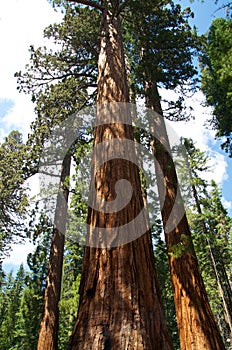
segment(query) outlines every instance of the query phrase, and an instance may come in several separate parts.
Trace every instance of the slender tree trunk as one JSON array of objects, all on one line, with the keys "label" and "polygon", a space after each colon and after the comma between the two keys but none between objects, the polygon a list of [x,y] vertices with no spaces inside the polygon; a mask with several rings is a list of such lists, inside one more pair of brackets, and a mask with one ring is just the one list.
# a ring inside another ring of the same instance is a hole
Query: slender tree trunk
[{"label": "slender tree trunk", "polygon": [[[85,246],[82,275],[80,287],[80,300],[77,321],[67,349],[71,350],[134,349],[148,350],[155,349],[173,349],[169,339],[157,281],[151,239],[145,214],[141,224],[141,237],[129,243],[113,247],[101,247]],[[118,15],[113,16],[110,10],[104,10],[103,14],[101,34],[101,44],[98,68],[98,79],[97,118],[94,133],[94,143],[96,148],[100,143],[119,139],[118,148],[123,152],[134,152],[134,149],[130,150],[124,148],[123,140],[128,139],[133,141],[132,126],[114,120],[115,112],[118,106],[108,102],[129,102],[129,97],[120,29],[120,23]],[[89,208],[88,217],[89,230],[88,235],[89,242],[94,241],[99,227],[103,230],[107,229],[112,230],[111,240],[117,240],[119,228],[124,224],[131,223],[134,219],[143,209],[143,201],[138,169],[136,165],[123,159],[113,159],[103,164],[100,169],[94,168],[97,197],[108,202],[115,199],[115,183],[121,179],[127,179],[131,184],[133,191],[131,200],[122,210],[111,213],[105,213]],[[112,119],[103,125],[107,119],[103,106],[108,112],[112,112]],[[135,229],[130,226],[127,233],[128,237],[133,237]],[[146,231],[142,231],[143,226],[147,227]],[[110,148],[104,152],[110,153]]]},{"label": "slender tree trunk", "polygon": [[64,235],[67,211],[67,207],[64,201],[68,202],[69,189],[64,184],[65,180],[70,174],[71,155],[68,153],[65,157],[62,166],[60,185],[61,193],[58,194],[55,216],[52,239],[48,271],[44,300],[44,310],[40,328],[37,350],[58,350],[58,339],[59,317],[59,305],[61,289],[62,275],[63,257],[65,237]]},{"label": "slender tree trunk", "polygon": [[[200,272],[195,252],[192,244],[190,231],[184,208],[183,202],[178,194],[178,182],[174,164],[170,152],[170,147],[161,107],[157,86],[155,82],[146,83],[146,98],[147,106],[155,111],[157,116],[150,123],[151,133],[159,134],[159,139],[152,137],[152,150],[157,163],[155,162],[158,187],[160,197],[162,197],[165,190],[165,199],[161,209],[163,223],[165,230],[165,238],[169,255],[169,266],[174,294],[174,298],[181,348],[183,350],[221,350],[225,349],[223,342],[212,313],[209,303],[205,288]],[[182,246],[182,253],[176,258],[173,247]]]}]

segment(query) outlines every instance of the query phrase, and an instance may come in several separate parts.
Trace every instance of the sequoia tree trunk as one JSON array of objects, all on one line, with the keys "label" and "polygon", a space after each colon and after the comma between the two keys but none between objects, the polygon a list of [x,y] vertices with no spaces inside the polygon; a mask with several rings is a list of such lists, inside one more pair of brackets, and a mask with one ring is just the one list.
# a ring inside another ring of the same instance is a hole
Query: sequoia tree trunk
[{"label": "sequoia tree trunk", "polygon": [[64,184],[65,180],[70,174],[71,155],[67,153],[63,161],[60,182],[60,193],[58,193],[53,230],[48,270],[44,300],[44,308],[42,320],[41,322],[37,350],[58,350],[58,340],[59,318],[59,305],[61,289],[62,275],[63,257],[65,237],[64,235],[65,229],[67,210],[67,206],[69,190]]},{"label": "sequoia tree trunk", "polygon": [[[178,181],[174,163],[171,156],[169,143],[156,82],[146,83],[146,98],[147,106],[155,111],[155,116],[150,122],[150,133],[159,137],[152,137],[151,141],[153,153],[156,160],[155,164],[156,170],[157,182],[160,198],[165,194],[165,198],[161,208],[162,217],[165,233],[165,237],[169,258],[169,266],[174,294],[174,298],[181,349],[184,350],[224,350],[225,348],[211,310],[203,281],[200,272],[194,248],[192,244],[191,235],[185,212],[184,205],[178,190]],[[175,248],[181,248],[179,255],[175,253]]]},{"label": "sequoia tree trunk", "polygon": [[[139,237],[135,237],[135,231],[139,229],[134,222],[137,215],[143,212],[143,201],[138,169],[136,164],[125,159],[119,158],[110,159],[110,155],[114,150],[110,142],[116,140],[117,151],[121,154],[134,153],[134,147],[128,148],[123,141],[130,140],[133,146],[133,132],[127,114],[127,123],[123,123],[118,113],[125,111],[120,104],[129,102],[129,98],[118,12],[116,7],[113,12],[106,8],[103,12],[101,34],[101,43],[98,67],[98,82],[97,115],[94,133],[94,146],[95,150],[102,143],[108,143],[108,147],[104,148],[104,157],[107,161],[97,168],[98,159],[93,159],[93,185],[95,185],[97,198],[104,204],[116,200],[115,185],[119,179],[129,180],[132,188],[132,196],[128,204],[117,212],[105,212],[89,207],[87,222],[89,226],[87,242],[84,253],[82,275],[80,286],[80,299],[77,320],[68,346],[68,350],[98,350],[109,349],[114,350],[139,349],[150,350],[173,349],[169,339],[157,281],[150,233],[146,213],[137,224],[141,230]],[[128,224],[126,240],[123,244],[117,243],[120,228]],[[105,1],[105,5],[112,4],[112,1]],[[103,236],[108,229],[109,235]],[[92,205],[96,204],[93,199]],[[120,2],[115,1],[115,5]]]}]

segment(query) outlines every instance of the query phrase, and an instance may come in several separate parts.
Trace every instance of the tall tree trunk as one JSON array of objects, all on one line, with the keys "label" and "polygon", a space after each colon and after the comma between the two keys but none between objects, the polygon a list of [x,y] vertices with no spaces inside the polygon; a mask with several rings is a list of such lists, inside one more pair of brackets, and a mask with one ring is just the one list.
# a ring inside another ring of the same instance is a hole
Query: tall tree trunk
[{"label": "tall tree trunk", "polygon": [[[190,230],[186,216],[183,202],[178,192],[178,182],[174,164],[170,152],[170,147],[169,143],[156,82],[150,82],[146,84],[146,100],[147,106],[156,112],[155,117],[150,123],[151,134],[159,135],[159,138],[152,138],[152,150],[157,163],[155,161],[158,189],[161,198],[165,192],[165,199],[161,209],[163,223],[165,230],[165,237],[167,248],[169,255],[169,266],[174,294],[174,298],[181,348],[183,350],[221,350],[225,349],[221,336],[211,310],[203,281],[200,272],[195,252],[192,243]],[[174,248],[182,246],[182,253],[175,257]]]},{"label": "tall tree trunk", "polygon": [[48,272],[44,300],[44,308],[42,320],[41,322],[37,350],[58,350],[58,339],[59,317],[59,305],[61,289],[62,275],[63,257],[65,237],[64,235],[67,211],[67,206],[69,190],[64,184],[65,180],[70,174],[71,154],[67,153],[63,161],[60,182],[60,192],[58,195],[57,199],[54,224],[53,229],[51,249],[50,254]]},{"label": "tall tree trunk", "polygon": [[[143,222],[139,223],[141,227],[141,237],[126,244],[119,244],[112,247],[104,247],[104,242],[102,247],[86,246],[84,254],[82,276],[80,286],[80,300],[77,320],[68,346],[69,350],[135,349],[173,349],[169,339],[157,281],[151,239],[146,216],[144,214]],[[103,13],[101,35],[101,44],[98,68],[97,118],[94,133],[94,140],[95,148],[102,142],[113,140],[121,140],[118,144],[119,151],[123,153],[136,151],[126,149],[123,140],[128,139],[133,141],[132,126],[114,119],[118,105],[108,102],[129,102],[129,97],[120,28],[120,22],[117,14],[113,15],[110,10],[105,9]],[[109,239],[117,241],[119,228],[129,222],[127,236],[133,238],[136,227],[131,228],[134,219],[143,210],[143,201],[138,169],[136,165],[124,159],[113,159],[103,164],[98,170],[96,164],[94,170],[97,197],[108,202],[115,199],[115,183],[121,179],[127,179],[131,184],[133,192],[130,202],[120,212],[106,213],[89,208],[88,217],[89,230],[88,235],[89,242],[94,242],[98,233],[107,229],[114,231]],[[110,122],[104,112],[112,113]],[[110,145],[105,151],[110,158]],[[113,1],[105,1],[106,5]],[[147,227],[143,232],[142,227]]]}]

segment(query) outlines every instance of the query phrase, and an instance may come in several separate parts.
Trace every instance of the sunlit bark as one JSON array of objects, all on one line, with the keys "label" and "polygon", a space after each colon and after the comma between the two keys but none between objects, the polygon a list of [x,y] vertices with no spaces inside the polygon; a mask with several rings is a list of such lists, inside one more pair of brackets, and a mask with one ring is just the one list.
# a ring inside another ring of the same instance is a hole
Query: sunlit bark
[{"label": "sunlit bark", "polygon": [[[141,231],[141,236],[129,243],[113,247],[85,247],[80,293],[80,300],[77,321],[68,346],[68,350],[97,349],[142,349],[146,350],[159,349],[173,349],[169,339],[157,281],[151,239],[146,214],[140,227],[147,227],[146,231]],[[111,121],[104,124],[103,106],[107,106],[108,102],[129,102],[129,97],[120,28],[120,23],[118,15],[113,15],[108,9],[103,12],[101,35],[101,44],[98,68],[97,125],[94,132],[94,141],[95,147],[102,142],[115,139],[122,140],[118,145],[121,152],[128,152],[124,145],[123,140],[128,139],[133,141],[132,126],[118,121],[114,123],[114,115]],[[143,208],[143,201],[138,169],[136,165],[123,159],[114,159],[103,164],[100,169],[94,169],[97,196],[106,201],[115,200],[115,183],[121,179],[127,179],[131,184],[133,191],[132,198],[126,207],[115,213],[104,213],[89,208],[88,221],[90,227],[87,238],[89,242],[94,241],[97,227],[114,229],[111,239],[112,242],[117,240],[118,227],[133,221]],[[128,228],[128,237],[133,237],[133,229]],[[117,111],[117,104],[112,104],[113,114]],[[132,148],[129,152],[136,152]]]},{"label": "sunlit bark", "polygon": [[[174,163],[171,156],[169,142],[156,83],[152,82],[146,84],[146,98],[147,106],[155,111],[155,117],[150,122],[151,134],[160,136],[157,138],[152,138],[151,143],[154,156],[157,162],[155,162],[157,181],[160,197],[162,197],[165,190],[165,199],[161,209],[163,223],[165,230],[165,237],[167,248],[169,255],[169,265],[174,295],[174,299],[177,319],[181,348],[181,350],[221,350],[225,349],[224,345],[211,310],[203,281],[200,272],[195,252],[191,239],[191,234],[186,216],[183,202],[180,195],[178,197],[178,181]],[[182,245],[183,249],[179,256],[175,256],[172,249],[178,245]],[[172,210],[176,204],[174,211]]]}]

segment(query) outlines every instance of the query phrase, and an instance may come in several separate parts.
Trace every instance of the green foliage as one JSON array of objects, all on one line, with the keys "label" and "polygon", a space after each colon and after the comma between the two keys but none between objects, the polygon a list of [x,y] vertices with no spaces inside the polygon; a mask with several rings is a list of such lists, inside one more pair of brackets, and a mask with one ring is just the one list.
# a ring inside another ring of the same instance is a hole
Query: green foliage
[{"label": "green foliage", "polygon": [[156,268],[160,287],[163,305],[164,305],[166,320],[173,345],[176,350],[179,350],[180,348],[177,324],[176,319],[176,315],[173,294],[172,288],[169,268],[168,263],[168,257],[166,245],[163,239],[162,240],[163,231],[161,219],[157,218],[155,224],[152,229],[152,234],[154,249]]},{"label": "green foliage", "polygon": [[45,92],[50,84],[55,84],[58,82],[63,82],[72,77],[76,78],[74,93],[82,92],[88,87],[92,86],[96,87],[97,71],[97,64],[99,41],[99,36],[100,16],[93,10],[76,6],[74,9],[67,7],[63,21],[59,24],[51,25],[44,30],[44,37],[52,41],[57,50],[49,50],[45,47],[35,49],[32,45],[30,48],[31,57],[30,62],[26,67],[26,72],[18,72],[14,75],[18,78],[18,89],[23,92],[32,94],[33,101],[37,101],[37,93]]},{"label": "green foliage", "polygon": [[[86,226],[88,207],[88,197],[90,182],[90,169],[91,168],[87,169],[88,165],[90,166],[90,160],[89,156],[91,153],[93,145],[92,138],[92,132],[86,135],[76,143],[73,153],[73,158],[75,162],[75,172],[73,175],[72,180],[74,184],[74,187],[71,191],[71,197],[69,213],[69,219],[67,223],[67,230],[66,235],[70,241],[76,242],[84,246],[86,237]],[[86,164],[86,159],[89,159],[89,164]]]},{"label": "green foliage", "polygon": [[[56,48],[56,50],[48,50],[47,47],[35,49],[32,45],[30,49],[31,54],[30,63],[26,67],[26,73],[19,72],[15,74],[18,79],[18,90],[32,95],[32,99],[36,104],[35,110],[37,115],[36,119],[31,126],[32,131],[30,135],[27,143],[30,150],[32,167],[35,174],[38,170],[40,155],[44,150],[44,146],[51,135],[54,128],[75,113],[80,111],[84,107],[93,102],[93,97],[95,94],[97,75],[97,62],[99,42],[98,32],[98,28],[100,24],[100,16],[90,9],[77,7],[73,8],[67,7],[65,15],[62,23],[51,25],[45,29],[44,36],[49,39]],[[87,89],[91,87],[94,88],[92,93]]]},{"label": "green foliage", "polygon": [[[131,84],[137,87],[137,92],[142,93],[141,87],[144,82],[144,73],[148,81],[154,81],[161,86],[170,89],[182,86],[182,88],[195,84],[194,76],[196,72],[193,63],[193,54],[200,45],[196,34],[188,24],[188,20],[193,15],[189,9],[182,11],[180,5],[176,5],[171,1],[158,2],[150,1],[143,3],[137,1],[121,2],[120,6],[121,10],[122,24],[127,59],[129,63]],[[70,6],[66,6],[66,12],[62,23],[49,26],[44,33],[45,37],[49,38],[58,46],[55,52],[42,48],[35,49],[31,46],[31,62],[26,68],[26,73],[18,72],[17,74],[20,91],[30,92],[34,101],[38,101],[38,93],[50,91],[49,85],[59,82],[63,82],[72,77],[75,78],[76,88],[71,90],[78,94],[88,87],[96,87],[97,79],[97,62],[99,46],[99,35],[100,17],[99,13],[86,7],[78,6],[71,7],[72,2]],[[169,106],[167,116],[172,119],[186,118],[186,111],[181,117],[180,112],[184,107],[184,99],[182,95],[178,101],[169,101]]]},{"label": "green foliage", "polygon": [[18,271],[16,277],[13,277],[12,273],[5,277],[0,292],[0,325],[1,323],[0,332],[0,347],[4,350],[14,350],[18,349],[29,350],[36,350],[38,333],[43,301],[43,296],[37,293],[34,282],[31,278],[32,276],[29,272],[25,273],[23,267],[21,266]]},{"label": "green foliage", "polygon": [[[31,232],[31,238],[35,245],[34,252],[29,254],[27,259],[30,270],[26,273],[21,265],[15,277],[12,272],[6,275],[3,270],[1,274],[0,295],[0,348],[4,350],[36,350],[41,319],[43,310],[44,294],[50,249],[52,227],[46,215],[42,213],[39,217],[37,223]],[[65,349],[77,314],[79,298],[78,291],[79,286],[83,252],[83,248],[73,241],[67,240],[65,250],[64,267],[62,287],[62,294],[60,304],[60,320],[59,349]]]},{"label": "green foliage", "polygon": [[28,194],[24,183],[29,175],[29,171],[27,166],[28,156],[28,147],[23,144],[22,135],[17,131],[12,131],[0,146],[0,256],[6,255],[12,243],[26,236],[25,232],[27,228],[24,222],[28,208]]},{"label": "green foliage", "polygon": [[[137,50],[135,58],[142,52],[142,57],[139,63],[138,72],[141,80],[141,74],[145,73],[150,77],[149,81],[155,81],[162,84],[166,88],[173,88],[192,77],[196,73],[192,64],[192,55],[196,47],[196,36],[192,31],[187,20],[193,16],[189,8],[182,11],[180,5],[176,5],[170,1],[163,1],[161,6],[157,6],[153,1],[153,6],[148,2],[145,4],[134,2],[133,13],[136,16],[134,25],[138,20],[142,27],[138,33],[138,23],[136,28],[133,28],[135,36],[139,39],[138,43],[139,47],[133,46],[132,51]],[[141,16],[142,11],[146,13],[146,16]]]},{"label": "green foliage", "polygon": [[183,234],[181,234],[180,241],[178,244],[172,245],[172,251],[168,253],[171,256],[175,258],[179,258],[183,255],[189,253],[191,253],[192,249],[192,240],[190,236]]},{"label": "green foliage", "polygon": [[20,304],[24,286],[25,286],[25,272],[22,264],[19,269],[15,278],[14,279],[11,272],[6,280],[1,289],[1,303],[0,307],[1,311],[1,322],[0,341],[0,345],[1,349],[6,350],[12,349],[15,345],[17,341],[16,342],[15,332],[17,328],[18,313],[20,309]]},{"label": "green foliage", "polygon": [[27,261],[30,270],[25,277],[25,283],[22,294],[21,294],[19,310],[16,312],[17,320],[15,329],[13,333],[14,335],[14,345],[13,349],[36,350],[38,338],[40,323],[42,315],[43,307],[44,291],[46,282],[46,278],[48,266],[48,261],[50,250],[52,226],[45,214],[41,213],[38,218],[37,222],[31,230],[30,238],[36,246],[33,252],[28,254]]},{"label": "green foliage", "polygon": [[[32,99],[36,104],[37,119],[31,124],[32,132],[29,136],[28,143],[34,164],[34,171],[37,171],[40,156],[54,129],[70,116],[91,102],[91,97],[87,92],[87,88],[94,86],[96,78],[96,62],[98,41],[95,30],[94,21],[99,22],[98,17],[90,10],[77,8],[73,10],[67,10],[63,23],[48,27],[45,31],[45,37],[52,39],[59,51],[53,52],[40,48],[36,50],[31,46],[31,64],[27,66],[27,72],[23,75],[20,71],[17,75],[21,91],[32,93]],[[35,252],[28,255],[28,264],[32,272],[31,279],[32,288],[25,290],[25,298],[32,292],[38,300],[37,304],[38,310],[33,327],[28,330],[33,347],[36,347],[36,341],[38,334],[43,304],[43,296],[50,248],[52,228],[45,215],[41,214],[31,237],[36,244]],[[77,313],[78,303],[78,289],[83,249],[74,243],[67,243],[65,250],[65,258],[62,288],[62,295],[60,303],[60,327],[59,338],[60,348],[65,348]],[[77,165],[83,156],[83,151],[90,138],[82,135],[71,148]],[[22,332],[18,337],[19,347],[26,342],[24,338],[24,326],[28,321],[28,303],[26,299],[22,304],[22,309],[20,321]],[[86,216],[87,206],[81,204],[77,192],[73,196],[77,204],[76,213],[82,212],[81,221]],[[76,226],[74,225],[73,230],[76,236]],[[87,23],[89,23],[89,30],[87,30]]]},{"label": "green foliage", "polygon": [[[125,13],[124,27],[125,35],[125,44],[130,65],[131,74],[138,93],[144,94],[143,87],[144,83],[155,82],[158,86],[170,89],[180,88],[187,91],[190,85],[194,86],[196,82],[194,78],[196,71],[193,62],[193,55],[200,46],[200,40],[190,26],[188,21],[193,15],[189,8],[182,11],[181,6],[165,0],[158,3],[153,1],[140,2],[136,1],[131,2],[129,8]],[[165,114],[169,119],[178,120],[182,118],[186,118],[186,113],[181,116],[180,112],[184,107],[184,97],[181,95],[178,101],[169,101],[168,113]]]},{"label": "green foliage", "polygon": [[211,123],[217,132],[217,137],[222,138],[222,148],[232,156],[231,136],[232,128],[231,116],[232,106],[232,75],[231,71],[232,59],[232,23],[231,19],[218,18],[213,21],[207,34],[203,53],[200,59],[202,76],[201,81],[202,90],[206,97],[207,104],[213,107],[213,112],[214,116]]},{"label": "green foliage", "polygon": [[31,231],[31,235],[30,237],[32,241],[35,246],[34,252],[28,254],[27,259],[27,263],[32,273],[31,281],[39,296],[43,293],[45,288],[48,265],[52,235],[52,225],[46,214],[42,212],[39,216],[38,221],[35,225],[34,229]]},{"label": "green foliage", "polygon": [[[202,209],[202,214],[195,214],[194,219],[192,219],[192,225],[194,241],[202,275],[210,301],[211,307],[222,333],[224,340],[228,339],[230,331],[229,332],[222,296],[217,278],[221,286],[223,294],[223,297],[228,306],[231,318],[232,314],[231,304],[232,302],[232,292],[229,280],[231,280],[231,258],[232,256],[231,243],[232,221],[222,204],[221,198],[221,194],[216,184],[212,181],[211,190],[207,189],[205,194],[200,201]],[[206,232],[202,232],[202,220],[204,221],[207,230]],[[212,258],[215,260],[217,277],[215,275],[215,267],[214,269]]]},{"label": "green foliage", "polygon": [[[63,275],[64,277],[62,285],[62,290],[61,299],[59,305],[60,314],[59,337],[59,349],[61,350],[66,349],[68,342],[70,336],[73,330],[73,327],[76,320],[78,308],[79,300],[79,295],[78,293],[81,275],[80,272],[80,268],[82,260],[82,256],[75,256],[74,260],[70,260],[71,251],[68,252],[70,253],[66,255],[64,263],[64,271]],[[78,246],[79,252],[81,250]],[[75,267],[75,263],[77,264]]]}]

